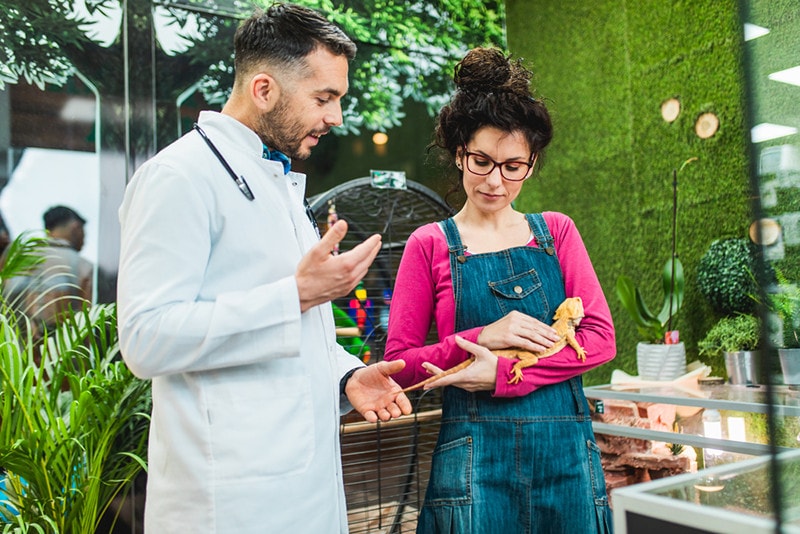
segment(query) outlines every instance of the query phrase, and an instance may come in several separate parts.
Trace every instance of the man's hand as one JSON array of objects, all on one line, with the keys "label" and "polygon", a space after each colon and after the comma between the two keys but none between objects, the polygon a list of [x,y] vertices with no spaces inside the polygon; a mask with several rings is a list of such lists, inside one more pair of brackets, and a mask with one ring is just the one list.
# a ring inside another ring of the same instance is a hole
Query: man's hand
[{"label": "man's hand", "polygon": [[381,236],[377,234],[371,236],[351,250],[335,255],[330,254],[347,233],[347,223],[343,220],[339,220],[330,228],[316,245],[300,260],[295,275],[300,301],[301,311],[305,311],[312,307],[349,294],[364,277],[381,248]]},{"label": "man's hand", "polygon": [[390,376],[404,368],[405,362],[401,360],[394,361],[383,361],[360,368],[351,376],[346,385],[345,392],[350,402],[357,411],[369,422],[386,421],[404,414],[410,414],[412,410],[411,403],[400,387]]}]

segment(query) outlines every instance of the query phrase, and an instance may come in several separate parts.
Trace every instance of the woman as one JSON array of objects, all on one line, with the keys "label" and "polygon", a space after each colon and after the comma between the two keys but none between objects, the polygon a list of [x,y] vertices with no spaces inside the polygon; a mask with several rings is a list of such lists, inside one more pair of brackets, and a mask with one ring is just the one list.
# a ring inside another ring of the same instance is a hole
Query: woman
[{"label": "woman", "polygon": [[[615,350],[614,330],[608,306],[579,233],[571,219],[562,213],[522,214],[511,206],[553,134],[546,106],[530,94],[530,71],[498,50],[479,48],[470,51],[455,68],[456,93],[437,118],[434,144],[457,169],[467,201],[452,219],[420,227],[410,236],[399,267],[390,315],[385,358],[406,360],[405,370],[393,377],[406,387],[475,356],[475,362],[465,369],[433,382],[426,387],[453,386],[444,388],[442,424],[417,532],[501,533],[540,532],[611,532],[611,520],[599,452],[592,433],[589,409],[582,390],[581,374],[614,358]],[[550,348],[561,338],[550,325],[557,305],[570,296],[582,297],[585,313],[575,336],[587,355],[583,363],[570,345],[523,370],[523,379],[514,385],[512,367],[516,360],[494,356],[492,349],[520,348],[536,353]],[[439,342],[426,346],[426,336],[433,321],[437,324]]]}]

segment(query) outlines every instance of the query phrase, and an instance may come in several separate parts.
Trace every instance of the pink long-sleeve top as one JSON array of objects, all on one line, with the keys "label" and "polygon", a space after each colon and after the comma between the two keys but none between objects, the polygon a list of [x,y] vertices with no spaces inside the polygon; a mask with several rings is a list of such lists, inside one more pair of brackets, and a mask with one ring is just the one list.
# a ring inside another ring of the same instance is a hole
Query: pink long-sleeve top
[{"label": "pink long-sleeve top", "polygon": [[[398,270],[391,305],[385,355],[386,360],[404,359],[407,367],[392,377],[405,388],[430,376],[422,366],[422,362],[430,362],[442,369],[449,369],[471,356],[456,345],[455,334],[476,343],[483,326],[455,333],[455,303],[446,238],[438,223],[430,223],[415,230],[408,239]],[[577,341],[586,351],[586,362],[579,360],[574,349],[568,346],[552,356],[538,360],[536,365],[523,369],[524,380],[516,384],[507,384],[512,375],[511,368],[516,360],[502,357],[498,358],[496,388],[493,395],[499,397],[523,396],[543,386],[564,381],[610,361],[616,354],[615,333],[609,308],[581,237],[572,219],[559,212],[544,212],[543,216],[554,239],[555,250],[562,270],[567,297],[580,296],[586,313],[576,332]],[[427,335],[434,320],[437,327],[439,342],[426,345]],[[528,246],[537,246],[533,238]]]}]

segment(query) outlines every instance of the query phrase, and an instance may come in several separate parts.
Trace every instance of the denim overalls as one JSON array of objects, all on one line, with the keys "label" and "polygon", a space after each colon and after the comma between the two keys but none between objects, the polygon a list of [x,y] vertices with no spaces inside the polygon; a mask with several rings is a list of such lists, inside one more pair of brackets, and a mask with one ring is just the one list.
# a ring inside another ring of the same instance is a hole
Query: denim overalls
[{"label": "denim overalls", "polygon": [[[471,393],[455,387],[444,388],[441,428],[433,458],[431,475],[417,529],[418,533],[478,534],[559,533],[582,534],[612,532],[611,517],[598,448],[592,431],[588,405],[583,393],[581,377],[545,387],[519,398],[493,398],[490,392]],[[556,308],[565,298],[563,278],[551,235],[541,214],[528,214],[527,218],[539,248],[523,246],[497,252],[466,256],[454,221],[450,218],[442,223],[448,242],[456,308],[455,332],[490,324],[516,309],[550,325]]]}]

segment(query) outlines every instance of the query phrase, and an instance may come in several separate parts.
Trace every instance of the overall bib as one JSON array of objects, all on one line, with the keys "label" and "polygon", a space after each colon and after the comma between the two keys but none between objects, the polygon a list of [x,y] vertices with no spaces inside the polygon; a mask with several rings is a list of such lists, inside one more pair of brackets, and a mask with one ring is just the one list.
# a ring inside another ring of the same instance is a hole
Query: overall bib
[{"label": "overall bib", "polygon": [[[600,452],[595,442],[581,378],[576,377],[564,382],[540,388],[526,396],[515,398],[493,398],[488,391],[471,393],[455,387],[444,387],[441,427],[432,463],[431,475],[417,529],[418,533],[479,534],[557,533],[584,534],[612,532],[611,516],[600,459]],[[556,307],[565,299],[563,278],[551,235],[541,214],[527,214],[527,218],[538,247],[521,246],[497,252],[466,256],[455,222],[451,218],[442,223],[447,238],[456,307],[455,332],[490,324],[516,309],[551,325]]]}]

